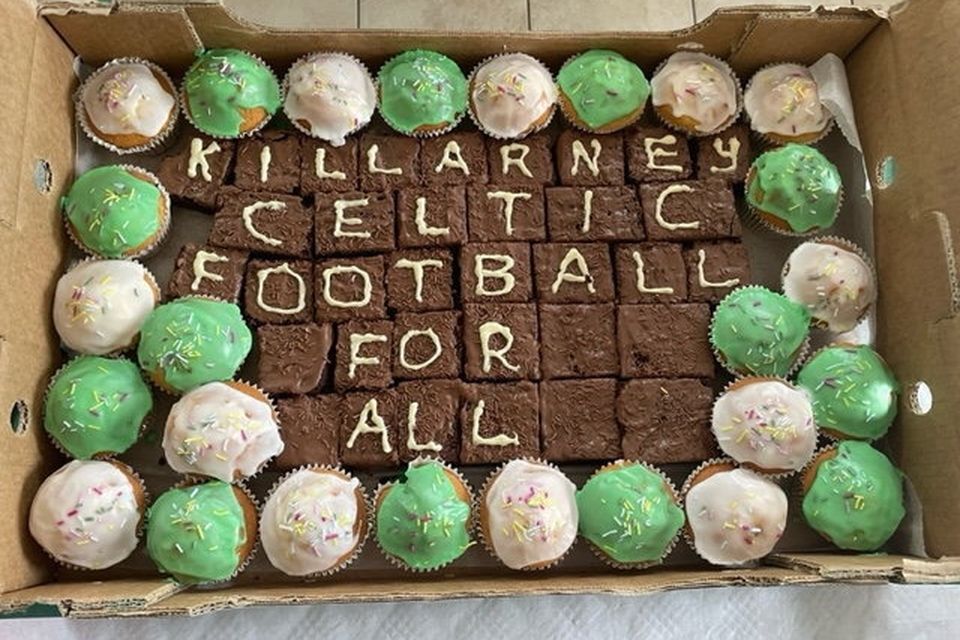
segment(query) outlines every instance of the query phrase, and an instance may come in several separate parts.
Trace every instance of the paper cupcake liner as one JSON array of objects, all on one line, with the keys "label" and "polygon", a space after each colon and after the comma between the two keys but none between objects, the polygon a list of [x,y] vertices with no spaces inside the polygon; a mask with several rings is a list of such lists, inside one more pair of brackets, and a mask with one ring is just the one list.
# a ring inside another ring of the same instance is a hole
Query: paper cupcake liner
[{"label": "paper cupcake liner", "polygon": [[[361,553],[371,533],[374,513],[372,500],[362,483],[356,488],[359,492],[358,503],[362,505],[363,517],[357,541],[353,549],[338,560],[336,564],[330,568],[322,571],[300,576],[289,576],[307,582],[315,581],[335,574],[347,568]],[[346,479],[355,479],[355,477],[340,466],[335,466],[316,464],[306,464],[289,471],[279,477],[268,491],[262,502],[260,513],[261,519],[263,509],[280,486],[293,475],[302,471],[309,471],[334,474]],[[261,534],[259,547],[263,547]],[[261,524],[257,530],[262,532],[263,528]],[[286,575],[281,569],[273,567]]]},{"label": "paper cupcake liner", "polygon": [[[315,51],[301,56],[291,64],[282,81],[281,87],[283,99],[281,109],[294,128],[308,136],[332,144],[329,140],[313,134],[309,128],[302,125],[287,112],[286,99],[289,89],[289,80],[291,71],[314,56],[321,55],[349,60],[359,65],[371,80],[375,91],[375,96],[379,96],[378,79],[371,74],[368,67],[358,58],[350,54],[339,51]],[[377,104],[367,119],[360,122],[351,130],[343,135],[347,137],[357,133],[368,126],[377,110]]]},{"label": "paper cupcake liner", "polygon": [[[826,229],[818,228],[803,232],[794,231],[779,227],[763,217],[763,212],[746,202],[746,206],[742,215],[742,220],[754,230],[766,230],[782,236],[807,239],[818,235],[822,235]],[[839,215],[844,203],[845,191],[842,184],[838,194],[838,199],[835,214]],[[745,189],[749,188],[750,183],[754,177],[755,165],[751,165],[744,180]],[[837,223],[835,221],[830,227]]]},{"label": "paper cupcake liner", "polygon": [[[467,520],[466,524],[468,535],[472,537],[473,533],[473,517],[477,509],[477,502],[476,495],[467,481],[460,472],[441,459],[433,456],[419,456],[408,463],[408,467],[418,466],[426,462],[433,462],[438,464],[458,478],[467,491],[469,499],[470,515]],[[400,558],[391,554],[383,548],[378,537],[373,535],[377,547],[384,558],[394,567],[410,573],[426,574],[446,568],[458,560],[462,555],[444,564],[427,568],[419,568],[410,566]],[[385,483],[380,482],[372,495],[371,502],[373,508],[371,512],[372,526],[376,526],[377,518],[384,492],[398,485],[397,480]],[[476,542],[472,539],[471,546]]]},{"label": "paper cupcake liner", "polygon": [[[700,557],[699,553],[696,548],[689,516],[686,511],[686,498],[696,479],[705,469],[715,465],[731,466],[735,469],[740,467],[734,459],[727,457],[715,457],[704,461],[691,471],[682,484],[680,491],[680,495],[686,520],[681,530],[682,537],[691,550],[693,550]],[[704,558],[706,562],[710,562]]]},{"label": "paper cupcake liner", "polygon": [[[562,114],[567,123],[578,130],[597,135],[609,134],[621,131],[636,123],[642,118],[650,100],[650,95],[635,112],[597,128],[592,128],[582,122],[569,100],[565,96],[557,83],[557,108]],[[572,55],[564,61],[560,68],[564,67],[584,52],[580,52]]]},{"label": "paper cupcake liner", "polygon": [[449,132],[456,128],[464,118],[469,110],[469,84],[467,84],[468,95],[467,98],[467,104],[462,112],[458,114],[452,122],[442,127],[421,131],[415,131],[407,132],[403,131],[383,112],[380,91],[382,84],[380,77],[384,68],[405,52],[401,52],[387,60],[381,67],[375,78],[375,85],[377,89],[377,103],[376,110],[387,125],[395,132],[401,135],[417,138],[430,138],[439,136]]},{"label": "paper cupcake liner", "polygon": [[[136,57],[121,57],[109,61],[98,68],[86,78],[74,94],[74,99],[76,118],[81,128],[89,139],[95,143],[119,155],[126,155],[145,152],[156,148],[169,137],[176,127],[180,111],[180,93],[169,75],[158,65],[151,61]],[[97,77],[108,68],[120,64],[140,64],[146,66],[169,93],[174,100],[174,104],[166,122],[160,132],[143,144],[132,147],[120,147],[100,137],[95,131],[82,100],[87,84]]]},{"label": "paper cupcake liner", "polygon": [[541,122],[533,125],[520,135],[516,136],[507,136],[495,133],[487,129],[480,121],[476,114],[473,99],[473,84],[477,73],[483,66],[497,58],[507,55],[523,54],[542,66],[553,80],[553,75],[549,68],[541,60],[522,52],[503,52],[486,57],[474,66],[467,78],[468,96],[468,106],[467,113],[471,122],[485,135],[496,140],[520,140],[546,129],[551,123],[558,109],[559,99],[551,105],[545,117],[541,116]]},{"label": "paper cupcake liner", "polygon": [[[750,126],[750,130],[754,137],[763,144],[770,147],[782,146],[789,143],[794,143],[810,145],[814,145],[819,142],[831,132],[835,124],[835,119],[831,112],[827,123],[823,130],[809,134],[804,134],[793,138],[776,134],[759,132],[753,128],[749,112],[744,109],[745,119]],[[788,64],[809,68],[808,66],[794,61],[782,61],[766,64],[759,68],[751,77],[744,89],[744,95],[749,92],[752,85],[758,74],[773,67]],[[830,112],[824,107],[824,111]]]},{"label": "paper cupcake liner", "polygon": [[[727,62],[716,56],[699,51],[693,53],[708,58],[724,70],[733,78],[736,92],[736,109],[727,122],[717,129],[709,132],[704,132],[688,129],[664,117],[653,103],[652,90],[650,100],[651,108],[660,122],[667,128],[682,135],[694,138],[700,138],[718,135],[729,128],[739,120],[743,110],[743,87],[740,79]],[[669,60],[669,56],[659,63],[651,77],[651,82],[662,71]]]}]

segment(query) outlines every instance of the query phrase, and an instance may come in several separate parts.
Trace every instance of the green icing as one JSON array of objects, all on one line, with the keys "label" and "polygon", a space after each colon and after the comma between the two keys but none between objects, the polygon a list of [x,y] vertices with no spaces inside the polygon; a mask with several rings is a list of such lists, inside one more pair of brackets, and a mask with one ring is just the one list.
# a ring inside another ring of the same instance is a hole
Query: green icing
[{"label": "green icing", "polygon": [[799,372],[797,382],[812,395],[814,414],[818,426],[858,439],[874,440],[883,436],[891,425],[897,413],[898,382],[886,364],[872,348],[864,346],[833,346],[822,350],[809,360]]},{"label": "green icing", "polygon": [[758,286],[739,288],[726,296],[719,304],[713,315],[710,338],[713,346],[727,366],[742,374],[786,376],[793,365],[800,349],[809,334],[810,312],[802,305],[798,304],[779,294]]},{"label": "green icing", "polygon": [[840,174],[835,166],[813,147],[799,144],[789,144],[764,153],[754,161],[746,191],[747,202],[754,208],[782,220],[795,232],[802,233],[829,227],[836,221],[842,188]]},{"label": "green icing", "polygon": [[387,492],[377,512],[377,540],[386,553],[398,558],[414,569],[429,570],[441,567],[461,556],[472,543],[469,533],[470,504],[460,497],[442,465],[431,462],[407,468],[402,479]]},{"label": "green icing", "polygon": [[379,72],[380,107],[381,115],[390,126],[401,133],[410,134],[422,127],[441,126],[456,122],[467,109],[467,82],[461,70],[453,60],[437,52],[424,50],[411,50],[400,54],[388,61]]},{"label": "green icing", "polygon": [[611,470],[602,471],[590,478],[576,496],[579,515],[580,534],[615,561],[626,564],[653,562],[661,559],[672,543],[684,522],[683,512],[668,492],[660,475],[637,463]]},{"label": "green icing", "polygon": [[186,103],[192,120],[198,129],[210,135],[231,138],[241,135],[241,125],[244,119],[242,110],[261,108],[265,110],[268,118],[277,112],[281,104],[280,89],[277,79],[265,64],[251,54],[235,49],[212,49],[202,53],[186,72],[183,87]]},{"label": "green icing", "polygon": [[237,550],[247,542],[247,535],[244,511],[231,485],[220,481],[212,481],[207,483],[184,488],[171,489],[160,495],[147,511],[146,542],[148,553],[161,571],[172,574],[179,582],[190,583],[214,582],[228,579],[237,571],[241,560]]},{"label": "green icing", "polygon": [[650,93],[650,86],[641,69],[618,53],[610,50],[595,49],[587,51],[569,60],[561,69],[557,77],[558,85],[581,121],[595,130],[630,115],[643,107]]},{"label": "green icing", "polygon": [[835,457],[819,463],[814,480],[804,496],[802,506],[804,516],[808,524],[840,548],[859,551],[873,551],[882,546],[894,532],[905,515],[903,503],[903,482],[901,472],[881,453],[864,442],[848,441],[838,445]]},{"label": "green icing", "polygon": [[153,183],[134,175],[121,166],[110,165],[93,168],[79,176],[61,202],[63,210],[77,240],[89,250],[103,257],[120,258],[136,254],[141,246],[160,232],[163,212],[160,206],[163,198],[161,190]]},{"label": "green icing", "polygon": [[68,363],[56,374],[50,385],[45,399],[44,428],[66,452],[78,459],[89,459],[100,453],[117,454],[128,450],[138,439],[143,421],[152,408],[152,396],[136,365],[131,360],[88,356],[79,356]]},{"label": "green icing", "polygon": [[204,383],[231,379],[247,356],[252,346],[251,331],[244,322],[237,304],[203,298],[185,297],[159,306],[152,311],[141,329],[138,357],[141,367],[150,374],[160,374],[167,386],[183,393]]}]

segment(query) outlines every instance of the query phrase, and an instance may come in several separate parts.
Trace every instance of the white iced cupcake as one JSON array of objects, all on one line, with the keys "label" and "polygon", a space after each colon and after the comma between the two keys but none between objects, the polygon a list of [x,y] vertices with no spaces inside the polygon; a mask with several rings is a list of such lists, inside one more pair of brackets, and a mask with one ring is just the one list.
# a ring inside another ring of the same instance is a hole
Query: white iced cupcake
[{"label": "white iced cupcake", "polygon": [[509,53],[490,58],[479,65],[471,75],[469,86],[469,102],[471,115],[478,127],[493,137],[501,139],[521,138],[546,126],[551,120],[558,98],[556,86],[549,70],[535,58],[522,53]]},{"label": "white iced cupcake", "polygon": [[651,99],[658,116],[666,125],[694,136],[704,136],[718,133],[733,123],[739,115],[741,95],[739,81],[727,64],[715,57],[697,52],[682,51],[673,54],[660,65],[651,81]]},{"label": "white iced cupcake", "polygon": [[791,142],[810,144],[820,139],[828,132],[833,120],[832,114],[821,104],[818,86],[808,67],[799,64],[785,63],[764,67],[752,77],[744,94],[744,107],[752,129],[771,142],[782,144]]}]

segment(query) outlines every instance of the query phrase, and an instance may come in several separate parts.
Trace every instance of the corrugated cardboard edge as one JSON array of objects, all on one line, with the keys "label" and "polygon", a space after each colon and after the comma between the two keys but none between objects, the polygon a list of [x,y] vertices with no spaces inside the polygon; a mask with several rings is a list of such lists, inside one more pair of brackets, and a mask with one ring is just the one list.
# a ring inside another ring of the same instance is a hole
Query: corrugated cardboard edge
[{"label": "corrugated cardboard edge", "polygon": [[[56,606],[61,616],[81,616],[85,613],[99,612],[100,617],[109,616],[121,611],[139,609],[158,603],[180,591],[181,587],[169,580],[154,579],[95,581],[83,583],[51,583],[7,593],[0,596],[0,613],[18,611],[36,604]],[[70,591],[68,598],[63,594],[66,590]]]}]

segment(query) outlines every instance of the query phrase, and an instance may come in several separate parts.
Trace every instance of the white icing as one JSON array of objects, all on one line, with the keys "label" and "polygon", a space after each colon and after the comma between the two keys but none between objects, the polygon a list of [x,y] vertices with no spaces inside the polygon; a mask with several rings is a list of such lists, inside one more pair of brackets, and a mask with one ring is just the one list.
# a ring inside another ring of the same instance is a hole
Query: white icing
[{"label": "white icing", "polygon": [[584,191],[583,204],[583,220],[581,230],[584,234],[590,231],[592,215],[592,202],[594,194],[594,190],[588,189]]},{"label": "white icing", "polygon": [[422,444],[417,442],[415,435],[416,422],[419,406],[419,402],[411,401],[408,408],[407,429],[407,436],[406,447],[412,451],[427,451],[440,452],[443,447],[439,444],[432,440]]},{"label": "white icing", "polygon": [[150,138],[158,135],[170,119],[175,107],[175,99],[157,79],[148,66],[133,62],[112,64],[100,71],[84,84],[82,101],[90,122],[99,132],[109,135],[134,134]]},{"label": "white icing", "polygon": [[664,165],[657,164],[657,157],[676,157],[679,155],[678,151],[669,151],[662,147],[656,147],[653,145],[663,145],[672,146],[677,144],[677,137],[671,134],[659,138],[651,137],[644,137],[643,142],[646,158],[647,156],[646,166],[651,169],[669,171],[678,173],[683,172],[683,166],[674,164]]},{"label": "white icing", "polygon": [[774,483],[745,468],[717,473],[694,485],[687,493],[685,500],[687,520],[692,530],[696,552],[711,564],[726,566],[738,565],[763,557],[770,553],[784,532],[788,507],[785,492]]},{"label": "white icing", "polygon": [[464,175],[470,175],[470,171],[462,155],[460,146],[458,142],[454,140],[449,140],[445,146],[442,159],[433,170],[438,174],[445,168],[456,168],[463,172]]},{"label": "white icing", "polygon": [[[429,328],[423,330],[415,329],[408,330],[401,338],[399,344],[399,360],[402,367],[415,371],[423,369],[427,367],[437,360],[442,355],[442,347],[440,339],[433,329]],[[406,347],[410,340],[420,336],[425,336],[429,338],[433,345],[434,349],[433,353],[426,359],[419,363],[411,363],[407,360],[406,353]]]},{"label": "white icing", "polygon": [[184,474],[199,474],[230,482],[255,475],[266,462],[281,453],[285,447],[270,403],[224,383],[212,382],[189,391],[174,404],[167,418],[162,444],[167,463],[176,472]]},{"label": "white icing", "polygon": [[242,211],[242,218],[245,229],[255,238],[266,244],[273,246],[279,246],[283,244],[282,240],[268,236],[256,229],[253,223],[253,214],[264,209],[274,211],[278,211],[286,209],[286,203],[279,201],[259,201],[245,207]]},{"label": "white icing", "polygon": [[[516,280],[510,271],[516,263],[512,256],[503,254],[476,254],[475,259],[475,266],[474,270],[476,279],[475,295],[498,296],[508,294],[515,288]],[[503,286],[495,290],[487,290],[485,286],[486,278],[495,278],[503,281]],[[483,265],[488,260],[501,262],[502,266],[496,269],[489,269]]]},{"label": "white icing", "polygon": [[447,235],[451,232],[449,227],[434,227],[429,225],[426,220],[426,209],[427,201],[426,197],[421,196],[416,198],[416,202],[415,223],[419,234],[425,236],[438,236]]},{"label": "white icing", "polygon": [[811,402],[805,392],[781,381],[771,380],[759,380],[743,383],[737,388],[726,391],[717,400],[713,409],[711,428],[722,450],[740,463],[751,463],[760,469],[772,471],[800,470],[812,457],[817,442],[817,429],[814,422]]},{"label": "white icing", "polygon": [[373,143],[367,151],[367,165],[368,171],[372,174],[403,175],[402,167],[384,168],[377,165],[377,161],[379,150],[379,145]]},{"label": "white icing", "polygon": [[191,178],[196,178],[198,167],[203,180],[207,182],[212,182],[212,177],[207,156],[222,150],[217,141],[212,141],[204,148],[202,138],[191,138],[189,157],[187,168],[187,176]]},{"label": "white icing", "polygon": [[90,569],[103,569],[123,561],[134,551],[138,543],[138,528],[142,514],[136,498],[135,488],[128,476],[111,462],[91,460],[74,460],[63,466],[43,481],[33,499],[29,515],[29,530],[34,539],[51,555],[62,562]]},{"label": "white icing", "polygon": [[412,270],[415,284],[415,300],[418,302],[423,302],[423,288],[424,268],[429,267],[442,268],[444,263],[440,260],[432,259],[412,260],[404,258],[397,260],[394,266],[398,268],[408,268]]},{"label": "white icing", "polygon": [[738,94],[737,81],[727,68],[708,55],[696,52],[682,51],[672,54],[651,81],[651,97],[654,107],[668,107],[674,119],[690,118],[694,122],[695,131],[702,134],[711,134],[724,128],[735,116],[738,110]]},{"label": "white icing", "polygon": [[267,182],[269,173],[269,169],[272,159],[271,150],[269,145],[264,145],[260,153],[259,160],[260,164],[259,177],[260,182],[263,183]]},{"label": "white icing", "polygon": [[315,152],[314,167],[315,176],[320,179],[342,180],[346,180],[347,176],[344,172],[337,170],[328,172],[325,167],[326,155],[327,150],[322,147],[318,147]]},{"label": "white icing", "polygon": [[350,333],[350,356],[348,370],[348,377],[353,380],[356,376],[356,370],[358,366],[377,366],[381,364],[380,356],[361,356],[359,352],[364,344],[373,343],[387,343],[387,336],[381,334],[363,333]]},{"label": "white icing", "polygon": [[371,398],[364,406],[361,412],[356,425],[349,438],[346,444],[347,449],[352,449],[354,446],[358,437],[362,434],[379,434],[381,439],[381,449],[383,453],[392,453],[392,447],[389,441],[388,427],[383,418],[378,411],[378,402],[376,398]]},{"label": "white icing", "polygon": [[519,460],[509,462],[500,470],[486,492],[485,503],[490,542],[498,558],[509,568],[518,569],[553,561],[564,555],[575,541],[578,527],[578,511],[575,497],[576,487],[563,473],[547,465]]},{"label": "white icing", "polygon": [[[482,370],[486,373],[490,372],[494,357],[506,368],[515,372],[519,371],[520,367],[511,363],[507,360],[506,355],[512,347],[515,338],[510,327],[494,321],[489,321],[482,324],[478,330],[482,356]],[[504,337],[504,345],[497,349],[492,349],[489,342],[495,334]]]},{"label": "white icing", "polygon": [[557,101],[556,87],[549,71],[535,59],[523,53],[513,53],[499,56],[487,62],[476,71],[471,86],[471,104],[474,115],[481,127],[494,136],[505,138],[517,138],[530,132],[534,125],[544,120],[546,114],[551,112]]},{"label": "white icing", "polygon": [[642,293],[657,294],[665,294],[669,295],[674,293],[674,288],[668,286],[664,287],[647,287],[646,283],[645,268],[644,262],[639,251],[633,251],[632,256],[636,265],[636,285],[638,292]]},{"label": "white icing", "polygon": [[720,157],[729,159],[729,164],[725,167],[710,166],[710,171],[712,174],[721,173],[731,173],[736,171],[738,167],[738,158],[741,145],[740,140],[735,137],[728,138],[729,149],[725,148],[721,137],[714,138],[713,145],[715,151]]},{"label": "white icing", "polygon": [[503,205],[501,209],[501,214],[503,215],[505,223],[505,233],[512,236],[514,232],[513,218],[514,208],[514,204],[517,199],[528,200],[532,199],[532,194],[523,192],[494,191],[492,192],[487,192],[486,196],[488,200],[495,199],[499,199],[503,201]]},{"label": "white icing", "polygon": [[[587,291],[592,294],[596,293],[593,278],[590,274],[585,258],[579,250],[575,248],[570,248],[564,257],[561,262],[555,279],[551,286],[552,293],[556,294],[564,282],[582,284],[586,284]],[[573,273],[568,270],[575,261],[579,273]]]},{"label": "white icing", "polygon": [[697,267],[698,283],[701,288],[727,288],[737,286],[740,282],[739,277],[717,282],[713,282],[707,279],[704,270],[706,259],[706,253],[704,249],[698,249],[698,262]]},{"label": "white icing", "polygon": [[753,129],[760,133],[770,133],[787,137],[795,137],[822,132],[829,125],[832,115],[821,103],[817,84],[809,69],[805,66],[787,63],[771,66],[760,70],[752,78],[744,95],[744,106]]},{"label": "white icing", "polygon": [[[505,144],[500,147],[502,170],[503,175],[507,175],[511,166],[516,166],[523,176],[533,179],[533,175],[525,164],[525,157],[529,154],[530,150],[529,146],[519,143]],[[521,153],[517,156],[511,156],[512,151],[518,151]]]},{"label": "white icing", "polygon": [[202,280],[207,279],[216,282],[221,282],[225,279],[222,275],[208,271],[205,265],[209,262],[222,263],[229,262],[229,257],[203,250],[198,250],[192,263],[192,269],[194,274],[194,278],[190,286],[191,291],[198,291]]},{"label": "white icing", "polygon": [[[291,268],[288,263],[285,262],[278,266],[259,269],[257,273],[257,292],[256,303],[262,309],[268,312],[283,315],[293,315],[302,311],[306,306],[306,284],[302,276]],[[268,277],[277,274],[281,274],[294,278],[297,284],[298,292],[296,306],[284,308],[272,306],[265,302],[263,298],[264,290],[264,285]]]},{"label": "white icing", "polygon": [[155,307],[159,297],[153,287],[147,270],[137,262],[122,260],[89,260],[79,264],[61,277],[57,283],[53,305],[53,322],[64,345],[79,353],[101,355],[112,353],[132,345],[147,317]]},{"label": "white icing", "polygon": [[362,199],[347,200],[339,199],[334,202],[334,226],[333,235],[336,237],[351,237],[367,239],[371,237],[370,231],[347,231],[343,230],[343,225],[354,226],[359,226],[363,224],[363,219],[355,217],[345,217],[345,212],[346,208],[364,207],[369,205],[369,198],[360,198]]},{"label": "white icing", "polygon": [[358,498],[359,481],[354,478],[347,479],[337,472],[309,469],[300,469],[289,476],[272,491],[264,506],[260,519],[261,542],[271,565],[288,575],[303,576],[324,572],[334,567],[354,550],[359,542],[361,504]]},{"label": "white icing", "polygon": [[574,140],[571,145],[572,159],[571,175],[576,176],[579,172],[579,167],[581,160],[585,163],[588,169],[593,176],[599,176],[599,167],[598,162],[602,147],[599,140],[594,138],[590,140],[592,155],[587,152],[583,144],[580,140]]},{"label": "white icing", "polygon": [[297,63],[289,70],[287,77],[284,110],[291,120],[307,127],[311,135],[326,141],[337,147],[345,144],[345,137],[365,125],[370,120],[375,109],[377,98],[375,86],[366,69],[352,57],[334,53],[316,53]]},{"label": "white icing", "polygon": [[502,447],[511,446],[519,446],[519,439],[517,435],[508,436],[502,433],[489,437],[482,436],[480,433],[480,427],[481,421],[485,408],[485,400],[479,399],[472,414],[471,442],[475,445],[494,446]]},{"label": "white icing", "polygon": [[688,185],[675,184],[668,186],[660,191],[657,197],[655,207],[655,221],[662,227],[668,230],[689,229],[696,229],[700,227],[700,221],[684,222],[671,222],[664,219],[662,210],[667,197],[676,193],[686,193],[695,191]]},{"label": "white icing", "polygon": [[[356,308],[366,306],[370,302],[372,295],[372,283],[369,274],[361,268],[355,265],[335,265],[325,269],[322,273],[323,284],[322,291],[322,295],[324,300],[329,306],[341,308]],[[333,298],[331,287],[333,276],[345,273],[351,273],[359,275],[363,280],[362,297],[358,300],[352,300],[344,301]]]}]

